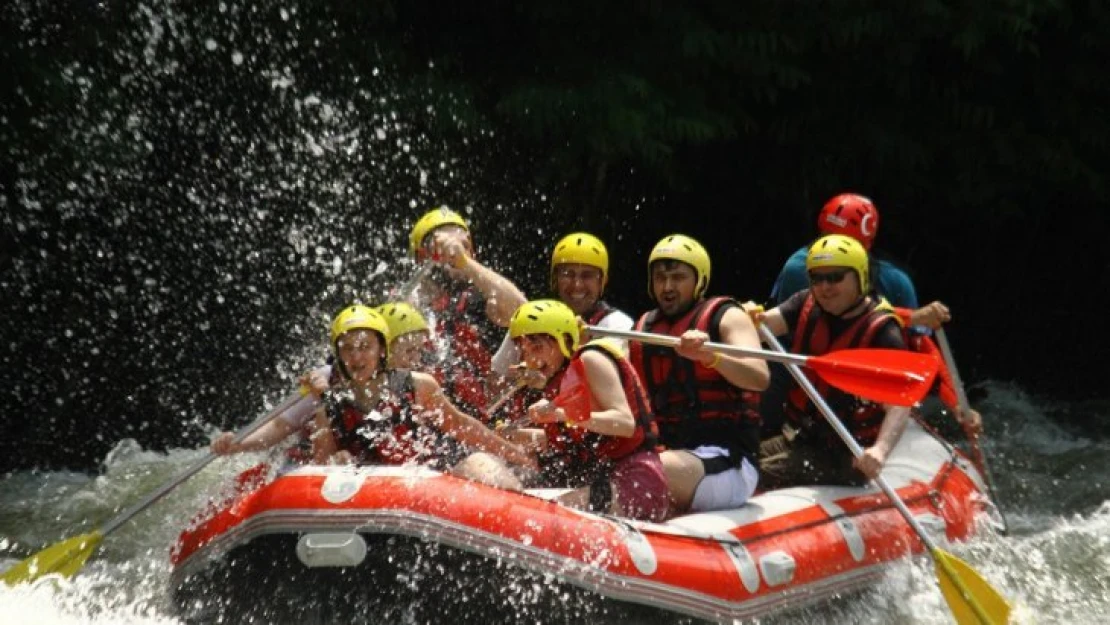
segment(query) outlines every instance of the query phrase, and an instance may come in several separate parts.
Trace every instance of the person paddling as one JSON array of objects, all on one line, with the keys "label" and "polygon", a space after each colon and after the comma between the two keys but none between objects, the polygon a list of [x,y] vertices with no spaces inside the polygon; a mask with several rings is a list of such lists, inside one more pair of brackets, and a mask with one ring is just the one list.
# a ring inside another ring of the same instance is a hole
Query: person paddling
[{"label": "person paddling", "polygon": [[629,357],[647,388],[660,432],[660,441],[667,449],[661,455],[676,513],[735,508],[745,503],[755,490],[759,479],[756,464],[760,433],[759,392],[766,388],[769,376],[766,362],[760,359],[721,355],[703,348],[708,340],[757,350],[760,344],[756,328],[734,299],[723,297],[706,297],[711,267],[710,258],[703,245],[688,236],[677,234],[664,237],[652,250],[648,260],[649,294],[658,307],[640,316],[634,329],[681,337],[677,349],[632,342]]},{"label": "person paddling", "polygon": [[[883,305],[874,293],[870,277],[871,264],[866,249],[854,238],[842,235],[828,235],[817,240],[807,251],[806,266],[811,287],[796,293],[779,306],[766,312],[752,311],[753,317],[777,336],[790,334],[792,353],[807,355],[820,355],[843,349],[868,347],[906,350],[902,327],[889,305]],[[877,404],[835,389],[815,376],[810,380],[864,450],[862,456],[856,460],[828,426],[813,403],[795,381],[790,389],[785,406],[787,418],[782,434],[763,442],[761,466],[763,486],[768,489],[795,485],[828,484],[861,485],[878,476],[910,418],[910,408]]]},{"label": "person paddling", "polygon": [[[315,414],[316,433],[313,438],[313,457],[317,463],[394,464],[418,463],[445,470],[450,450],[444,447],[444,435],[475,449],[517,464],[534,465],[531,456],[521,448],[499,437],[477,420],[461,411],[446,398],[435,379],[430,374],[386,367],[390,338],[389,325],[380,314],[366,306],[354,305],[343,310],[336,317],[330,330],[330,342],[335,358],[333,378],[323,397],[324,406]],[[469,470],[463,476],[500,486],[504,485],[478,470]],[[479,462],[471,462],[469,468],[484,466]]]},{"label": "person paddling", "polygon": [[[907,338],[915,351],[936,351],[928,335],[934,330],[952,319],[949,308],[939,300],[920,307],[915,285],[907,272],[889,260],[876,258],[871,250],[879,231],[880,219],[879,210],[870,198],[856,193],[848,192],[836,195],[825,203],[817,218],[817,229],[820,236],[835,234],[851,237],[860,243],[868,253],[871,260],[871,282],[880,298],[884,298],[898,311],[908,329]],[[806,262],[810,244],[798,249],[785,263],[773,286],[769,301],[771,306],[783,303],[796,293],[809,287]],[[785,390],[791,383],[790,377],[781,365],[773,363],[771,367],[771,384],[762,398],[761,410],[764,420],[764,432],[772,436],[777,435],[785,416],[781,410],[785,396]],[[953,402],[946,402],[949,409],[971,434],[981,429],[981,416],[971,409],[965,415]],[[948,379],[945,367],[938,379]],[[943,410],[943,405],[926,413]]]},{"label": "person paddling", "polygon": [[637,375],[618,343],[606,338],[581,345],[579,323],[571,307],[557,300],[535,300],[521,306],[510,321],[510,335],[531,370],[540,372],[545,380],[542,398],[527,407],[527,427],[516,429],[507,436],[538,454],[540,471],[527,485],[534,487],[569,487],[576,490],[560,497],[561,502],[581,509],[661,522],[669,512],[668,489],[661,461],[655,448],[657,431],[650,410],[650,404]]}]

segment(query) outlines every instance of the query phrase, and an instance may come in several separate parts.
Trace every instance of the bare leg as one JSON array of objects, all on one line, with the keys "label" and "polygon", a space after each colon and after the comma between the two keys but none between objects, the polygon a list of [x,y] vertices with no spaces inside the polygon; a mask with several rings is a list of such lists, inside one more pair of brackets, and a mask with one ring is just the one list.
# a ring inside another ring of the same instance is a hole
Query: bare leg
[{"label": "bare leg", "polygon": [[704,466],[700,458],[688,451],[682,450],[668,450],[661,453],[660,457],[669,486],[673,514],[681,514],[688,510],[698,486],[705,475]]},{"label": "bare leg", "polygon": [[520,481],[500,458],[484,452],[476,452],[461,461],[449,470],[449,474],[498,488],[518,492],[523,491],[523,486]]}]

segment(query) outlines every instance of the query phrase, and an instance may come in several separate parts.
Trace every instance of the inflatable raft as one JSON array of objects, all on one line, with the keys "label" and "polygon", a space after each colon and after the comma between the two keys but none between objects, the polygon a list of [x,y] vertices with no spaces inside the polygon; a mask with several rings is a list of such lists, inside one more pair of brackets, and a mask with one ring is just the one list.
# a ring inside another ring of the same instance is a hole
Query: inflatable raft
[{"label": "inflatable raft", "polygon": [[[242,475],[235,495],[206,512],[181,535],[172,552],[172,591],[178,611],[188,620],[207,622],[338,622],[353,619],[371,622],[436,622],[577,621],[610,615],[614,621],[632,620],[641,612],[725,621],[761,616],[866,588],[893,562],[922,550],[921,542],[882,493],[875,487],[797,487],[759,494],[740,509],[682,516],[659,525],[580,512],[550,501],[552,491],[511,493],[418,467],[358,467],[290,466],[270,477],[262,469]],[[981,476],[960,452],[911,422],[883,473],[924,527],[937,538],[963,539],[977,529],[976,520],[988,505]]]}]

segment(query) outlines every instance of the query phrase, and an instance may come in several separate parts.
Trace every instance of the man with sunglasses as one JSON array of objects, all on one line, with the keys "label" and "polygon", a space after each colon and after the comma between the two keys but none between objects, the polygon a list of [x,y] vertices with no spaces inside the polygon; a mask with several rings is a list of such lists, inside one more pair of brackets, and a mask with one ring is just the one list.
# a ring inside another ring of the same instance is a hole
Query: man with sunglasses
[{"label": "man with sunglasses", "polygon": [[[839,234],[854,238],[871,254],[872,245],[877,235],[880,220],[878,209],[869,198],[855,193],[842,193],[830,199],[818,214],[817,227],[820,235]],[[879,295],[887,299],[893,306],[912,310],[911,325],[916,326],[927,332],[926,328],[934,328],[951,319],[948,308],[938,300],[921,308],[913,282],[906,272],[890,261],[872,257],[872,281]],[[808,245],[800,248],[786,261],[772,289],[769,301],[774,305],[784,302],[792,295],[809,286],[806,268]]]},{"label": "man with sunglasses", "polygon": [[[875,348],[906,349],[902,327],[892,309],[881,302],[872,289],[869,256],[864,247],[851,236],[828,235],[817,240],[807,251],[806,266],[810,287],[795,294],[777,307],[753,316],[775,334],[791,336],[791,353],[818,355],[841,349],[870,347]],[[862,457],[856,459],[828,425],[800,386],[793,382],[784,405],[786,417],[782,435],[766,441],[762,444],[761,481],[766,488],[818,484],[862,485],[879,474],[888,455],[902,435],[910,415],[908,407],[876,404],[834,388],[815,376],[809,376],[816,388],[864,449]]]},{"label": "man with sunglasses", "polygon": [[[848,236],[858,241],[869,254],[871,283],[875,288],[878,296],[886,299],[891,305],[909,314],[905,321],[916,341],[922,339],[951,318],[949,309],[940,300],[921,307],[912,280],[904,270],[888,260],[875,258],[871,250],[880,224],[879,211],[873,202],[865,196],[850,192],[837,195],[825,203],[817,218],[817,229],[821,236],[835,234]],[[781,407],[792,378],[783,366],[777,363],[770,363],[771,379],[769,388],[762,396],[761,410],[765,436],[776,436],[784,418]],[[796,293],[809,287],[809,277],[805,266],[810,245],[805,245],[796,251],[785,263],[773,286],[769,301],[771,306],[783,303]],[[977,412],[972,418],[978,420]]]}]

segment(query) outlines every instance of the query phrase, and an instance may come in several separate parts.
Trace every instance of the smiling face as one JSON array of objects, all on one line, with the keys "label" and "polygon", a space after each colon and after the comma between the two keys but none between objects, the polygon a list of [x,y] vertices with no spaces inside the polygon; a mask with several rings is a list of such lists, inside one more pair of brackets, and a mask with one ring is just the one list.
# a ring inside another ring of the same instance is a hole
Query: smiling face
[{"label": "smiling face", "polygon": [[555,266],[554,275],[558,298],[569,306],[576,315],[587,315],[594,307],[601,296],[603,283],[602,273],[599,268],[588,265],[576,263],[566,263]]},{"label": "smiling face", "polygon": [[534,334],[517,337],[514,341],[521,353],[523,362],[531,369],[541,372],[549,380],[563,365],[566,359],[554,338],[547,335]]},{"label": "smiling face", "polygon": [[683,262],[668,260],[660,260],[651,265],[651,285],[654,298],[662,314],[668,317],[677,317],[689,310],[695,302],[694,293],[697,286],[697,276],[694,268]]},{"label": "smiling face", "polygon": [[858,276],[853,269],[846,267],[821,267],[812,269],[808,272],[812,291],[818,305],[825,311],[836,316],[842,315],[856,305],[863,296],[860,287]]},{"label": "smiling face", "polygon": [[374,377],[379,370],[384,353],[381,338],[377,332],[365,329],[356,329],[341,335],[337,341],[337,347],[338,357],[342,362],[352,382],[365,383]]}]

